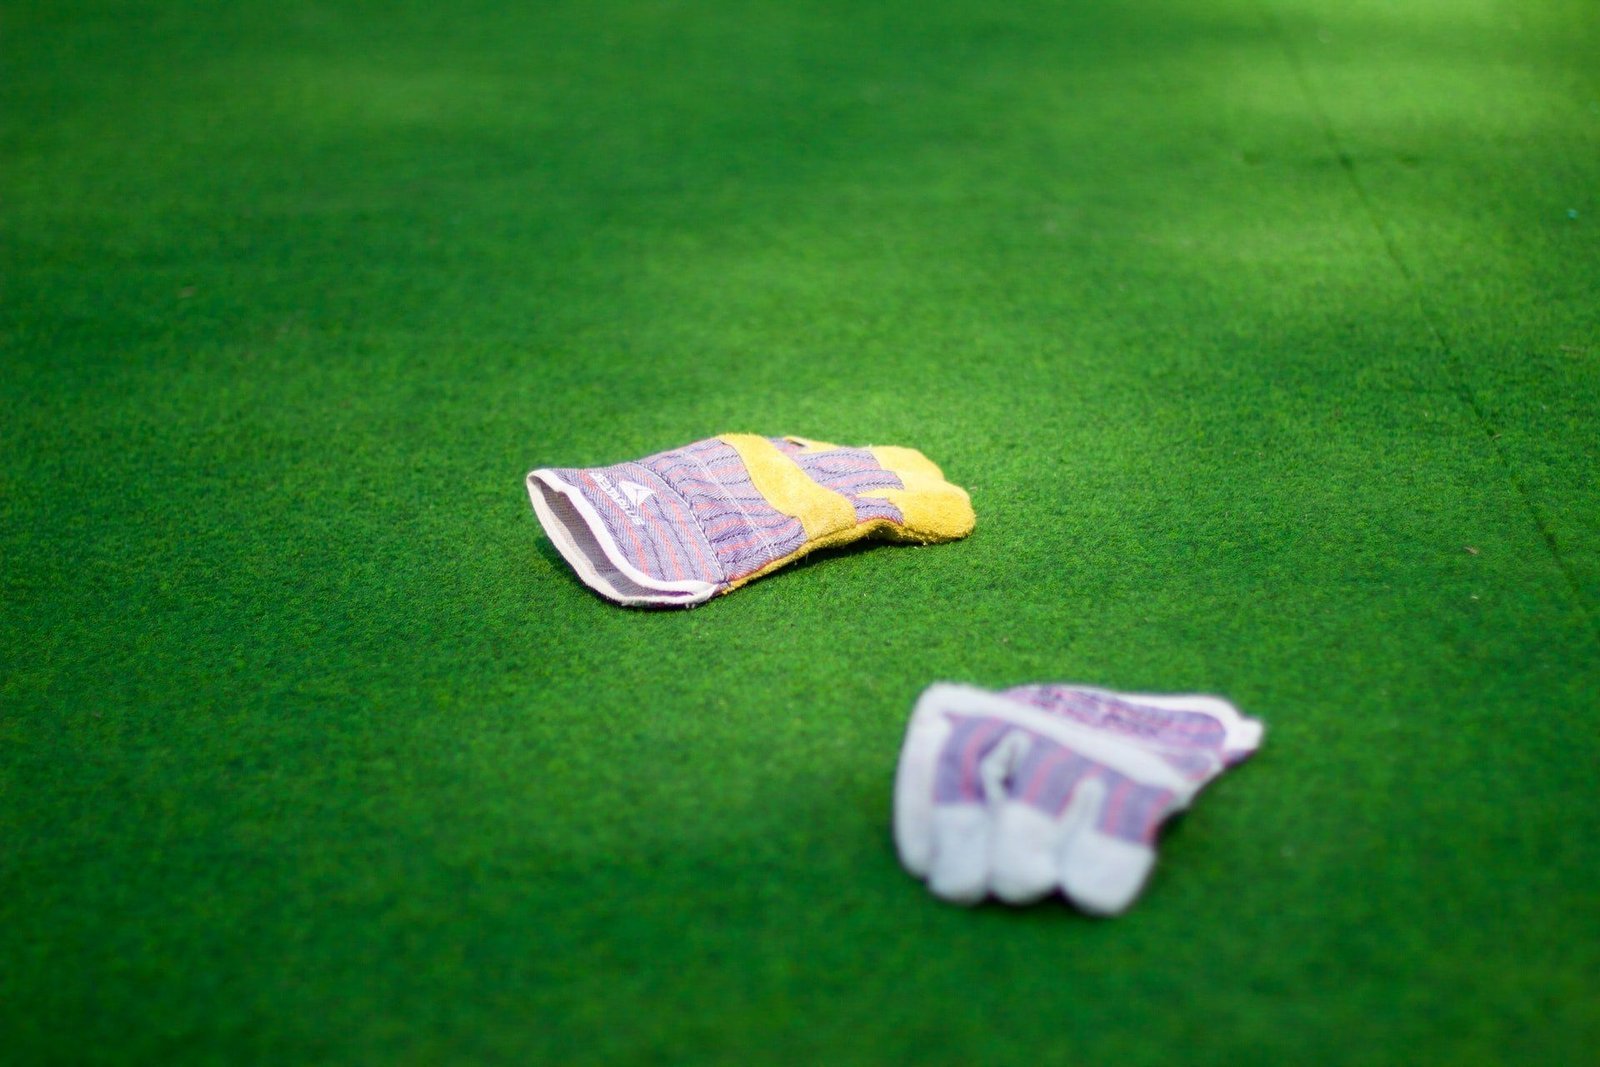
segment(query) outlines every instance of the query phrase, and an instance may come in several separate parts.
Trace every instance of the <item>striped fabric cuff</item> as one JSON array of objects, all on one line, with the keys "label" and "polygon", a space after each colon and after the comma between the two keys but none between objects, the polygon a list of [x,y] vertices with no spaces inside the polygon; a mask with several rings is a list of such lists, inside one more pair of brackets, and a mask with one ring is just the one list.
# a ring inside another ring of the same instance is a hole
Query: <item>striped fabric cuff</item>
[{"label": "striped fabric cuff", "polygon": [[723,440],[713,438],[636,461],[589,469],[561,468],[534,470],[526,481],[533,506],[550,539],[587,585],[622,605],[692,605],[705,601],[734,582],[802,548],[807,538],[799,520],[776,510],[754,486],[739,454]]}]

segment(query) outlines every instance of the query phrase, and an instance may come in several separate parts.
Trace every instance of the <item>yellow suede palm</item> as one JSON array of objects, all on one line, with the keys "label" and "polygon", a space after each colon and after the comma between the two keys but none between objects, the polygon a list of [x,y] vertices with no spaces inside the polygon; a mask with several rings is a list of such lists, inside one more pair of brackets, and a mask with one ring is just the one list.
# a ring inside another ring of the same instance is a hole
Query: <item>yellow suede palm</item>
[{"label": "yellow suede palm", "polygon": [[772,571],[816,549],[847,544],[865,538],[927,544],[962,539],[974,529],[975,517],[967,491],[947,481],[939,467],[916,449],[892,446],[849,448],[793,437],[774,440],[750,434],[725,434],[719,439],[734,449],[743,460],[755,488],[774,509],[799,521],[807,541],[797,550],[736,581],[738,585]]}]

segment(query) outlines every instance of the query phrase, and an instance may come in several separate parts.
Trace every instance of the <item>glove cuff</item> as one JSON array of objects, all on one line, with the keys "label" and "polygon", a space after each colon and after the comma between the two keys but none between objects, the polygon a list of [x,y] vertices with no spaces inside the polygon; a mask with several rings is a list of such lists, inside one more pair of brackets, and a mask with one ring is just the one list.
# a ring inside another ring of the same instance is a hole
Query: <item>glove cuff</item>
[{"label": "glove cuff", "polygon": [[[695,605],[800,553],[810,540],[809,515],[774,506],[773,474],[761,460],[768,457],[784,464],[800,482],[805,477],[765,443],[772,456],[753,455],[743,435],[726,435],[606,468],[542,469],[529,473],[527,485],[536,513],[554,543],[585,583],[607,598],[624,605]],[[839,498],[838,507],[848,512],[848,505]]]},{"label": "glove cuff", "polygon": [[687,501],[662,479],[651,477],[652,484],[613,476],[611,468],[591,470],[543,469],[530,472],[526,482],[532,505],[549,538],[584,583],[607,598],[625,606],[656,605],[686,606],[701,603],[716,594],[723,578],[714,552],[697,522],[685,522],[666,532],[648,519],[639,504],[654,494],[669,512],[691,513]]}]

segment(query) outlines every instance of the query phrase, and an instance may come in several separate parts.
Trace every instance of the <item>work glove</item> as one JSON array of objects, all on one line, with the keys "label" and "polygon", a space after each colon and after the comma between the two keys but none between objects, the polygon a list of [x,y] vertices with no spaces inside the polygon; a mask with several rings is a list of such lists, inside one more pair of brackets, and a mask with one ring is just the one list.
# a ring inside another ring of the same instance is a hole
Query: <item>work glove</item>
[{"label": "work glove", "polygon": [[991,893],[1008,904],[1030,903],[1058,890],[1085,912],[1109,916],[1125,910],[1137,897],[1153,865],[1158,827],[1172,813],[1187,807],[1199,789],[1259,747],[1264,727],[1218,697],[1130,695],[1065,685],[1031,685],[996,693],[964,685],[937,682],[922,693],[909,723],[895,782],[894,836],[902,864],[941,898],[968,905]]},{"label": "work glove", "polygon": [[966,491],[946,481],[940,469],[917,450],[898,447],[842,447],[797,437],[769,438],[746,434],[726,434],[634,461],[589,469],[547,468],[531,471],[526,482],[535,512],[551,540],[583,582],[603,596],[622,605],[694,605],[772,571],[812,551],[869,538],[924,544],[955,540],[970,534],[976,520]]}]

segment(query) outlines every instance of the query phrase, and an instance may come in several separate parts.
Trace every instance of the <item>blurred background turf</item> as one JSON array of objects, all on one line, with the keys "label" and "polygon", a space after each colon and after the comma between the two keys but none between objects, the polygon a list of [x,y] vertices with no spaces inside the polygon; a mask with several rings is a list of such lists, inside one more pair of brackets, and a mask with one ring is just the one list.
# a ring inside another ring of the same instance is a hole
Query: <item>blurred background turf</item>
[{"label": "blurred background turf", "polygon": [[[0,26],[0,1023],[13,1062],[1578,1063],[1600,1046],[1600,819],[1595,814],[1600,656],[1600,14],[1589,0],[1296,0],[1094,3],[117,3],[9,3]],[[893,762],[915,693],[935,678],[1222,692],[1270,724],[1265,749],[1169,829],[1149,891],[1127,917],[1097,923],[1060,906],[965,911],[938,904],[896,866],[886,824]],[[861,550],[794,567],[694,612],[628,613],[588,595],[547,545],[520,486],[529,466],[613,463],[728,429],[922,447],[974,495],[978,533],[948,548]]]}]

